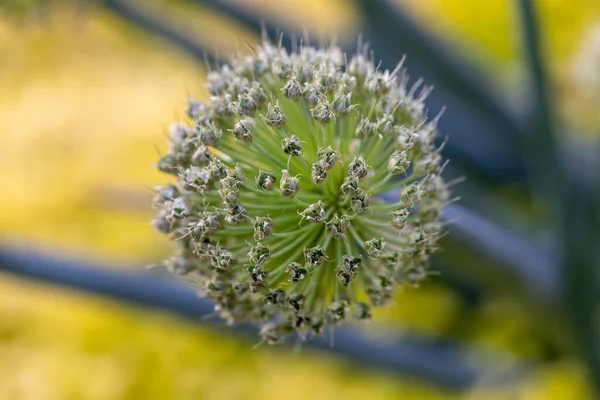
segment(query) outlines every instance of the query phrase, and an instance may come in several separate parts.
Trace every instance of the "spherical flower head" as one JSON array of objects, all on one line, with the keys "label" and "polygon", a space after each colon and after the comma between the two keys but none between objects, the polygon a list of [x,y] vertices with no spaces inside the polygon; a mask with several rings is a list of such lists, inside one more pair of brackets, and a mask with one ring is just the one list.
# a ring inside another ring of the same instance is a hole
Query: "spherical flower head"
[{"label": "spherical flower head", "polygon": [[[428,121],[423,102],[430,89],[406,88],[407,79],[401,64],[393,71],[379,71],[365,46],[346,63],[341,50],[335,47],[322,49],[302,46],[294,53],[266,41],[252,56],[238,56],[206,77],[211,96],[207,102],[190,99],[186,122],[172,126],[169,150],[157,163],[158,169],[176,178],[176,182],[157,189],[155,229],[172,237],[177,246],[176,254],[164,262],[169,271],[186,276],[199,287],[201,294],[215,302],[215,311],[229,322],[249,321],[259,324],[263,343],[279,343],[287,333],[298,332],[301,337],[321,334],[325,328],[351,319],[362,320],[371,318],[371,307],[384,305],[392,299],[394,289],[403,284],[416,285],[428,275],[428,261],[443,231],[438,212],[449,199],[448,187],[440,176],[443,166],[439,148],[435,145],[437,117]],[[397,201],[383,202],[378,195],[397,189]]]}]

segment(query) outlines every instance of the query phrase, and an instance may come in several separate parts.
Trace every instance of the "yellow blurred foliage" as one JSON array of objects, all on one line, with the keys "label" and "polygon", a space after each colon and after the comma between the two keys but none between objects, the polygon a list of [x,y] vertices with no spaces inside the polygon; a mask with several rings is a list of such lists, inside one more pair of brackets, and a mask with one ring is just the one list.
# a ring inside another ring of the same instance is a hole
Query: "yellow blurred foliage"
[{"label": "yellow blurred foliage", "polygon": [[[192,59],[159,40],[155,40],[99,9],[86,9],[83,16],[68,7],[55,12],[38,24],[23,24],[7,18],[0,20],[0,131],[3,135],[0,150],[0,239],[32,243],[60,253],[83,253],[111,262],[153,262],[168,253],[168,242],[149,228],[151,189],[166,178],[152,168],[158,149],[165,149],[167,127],[184,112],[187,95],[205,96],[202,68]],[[448,399],[458,397],[408,379],[344,365],[340,360],[305,350],[299,356],[284,348],[251,350],[254,342],[230,337],[166,315],[149,313],[53,288],[45,288],[0,276],[0,399],[297,399],[311,397],[318,399]],[[397,304],[376,313],[376,321],[427,336],[450,330],[461,307],[453,293],[432,283],[399,294]],[[448,15],[442,22],[491,48],[501,60],[510,58],[515,50],[493,32],[512,32],[505,1],[488,2],[428,0],[429,13]],[[582,398],[583,379],[576,362],[562,361],[540,369],[538,377],[512,389],[482,387],[465,396],[470,399],[520,399],[529,400]],[[254,0],[243,3],[267,13],[283,13],[300,27],[305,19],[330,31],[346,32],[359,16],[343,1],[294,1]],[[180,2],[166,19],[172,23],[180,22],[199,38],[211,32],[211,45],[234,49],[257,38],[204,10],[193,13]],[[500,316],[493,314],[472,336],[496,349],[513,350],[528,321],[521,316],[516,318],[501,307]],[[475,20],[491,28],[482,34],[473,23],[473,10],[483,10]],[[155,3],[157,12],[168,3],[163,1]],[[524,349],[521,353],[531,355],[536,351]]]}]

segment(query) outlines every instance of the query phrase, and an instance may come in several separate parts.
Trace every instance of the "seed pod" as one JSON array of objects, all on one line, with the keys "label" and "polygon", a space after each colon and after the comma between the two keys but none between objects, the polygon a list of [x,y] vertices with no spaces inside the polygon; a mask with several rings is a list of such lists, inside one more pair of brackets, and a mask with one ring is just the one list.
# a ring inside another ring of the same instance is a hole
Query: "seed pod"
[{"label": "seed pod", "polygon": [[361,140],[366,140],[374,136],[375,132],[377,131],[377,127],[376,123],[372,122],[367,118],[363,118],[359,123],[356,128],[355,133],[355,137]]},{"label": "seed pod", "polygon": [[299,82],[294,78],[291,78],[286,84],[283,88],[282,90],[285,96],[286,97],[293,100],[297,100],[302,97],[302,93],[303,91],[301,86]]},{"label": "seed pod", "polygon": [[274,175],[265,171],[261,170],[260,169],[259,174],[256,178],[256,183],[259,188],[263,190],[272,190],[276,181],[276,179]]},{"label": "seed pod", "polygon": [[328,173],[326,168],[318,163],[314,163],[312,164],[311,173],[311,178],[313,183],[315,184],[319,184],[323,182],[327,179]]},{"label": "seed pod", "polygon": [[257,242],[272,235],[273,229],[273,222],[271,218],[267,217],[256,217],[254,223],[254,238]]},{"label": "seed pod", "polygon": [[252,263],[256,265],[261,265],[268,260],[271,254],[269,249],[260,242],[253,245],[247,255]]},{"label": "seed pod", "polygon": [[372,238],[374,239],[369,240],[364,243],[364,247],[368,254],[369,258],[375,260],[380,258],[386,243],[384,242],[383,238],[378,239]]},{"label": "seed pod", "polygon": [[238,102],[234,103],[235,110],[241,115],[250,117],[254,115],[258,107],[257,101],[248,93],[244,94],[240,94],[238,97]]},{"label": "seed pod", "polygon": [[267,287],[266,279],[268,274],[264,267],[260,265],[252,265],[248,267],[249,276],[249,280],[248,282],[252,293],[256,293],[261,291]]},{"label": "seed pod", "polygon": [[391,225],[401,230],[405,227],[408,220],[409,213],[408,209],[404,208],[398,210],[392,211],[391,216],[392,216]]},{"label": "seed pod", "polygon": [[285,154],[288,154],[294,156],[300,156],[303,154],[302,143],[298,137],[294,135],[284,138],[282,141],[282,148]]},{"label": "seed pod", "polygon": [[286,116],[281,109],[278,102],[274,105],[271,103],[268,104],[268,109],[266,114],[264,118],[267,125],[277,128],[280,128],[284,126],[287,120]]},{"label": "seed pod", "polygon": [[264,295],[263,299],[263,303],[266,305],[284,307],[286,303],[286,292],[282,289],[269,289],[269,291]]},{"label": "seed pod", "polygon": [[335,239],[341,239],[345,237],[345,232],[347,228],[349,223],[347,219],[343,215],[340,219],[337,214],[334,214],[332,218],[326,222],[326,232],[330,235]]},{"label": "seed pod", "polygon": [[367,302],[360,302],[355,305],[353,312],[354,310],[354,317],[359,320],[370,320],[372,317],[372,315],[370,307]]},{"label": "seed pod", "polygon": [[396,174],[405,173],[408,168],[410,164],[409,160],[407,158],[407,152],[394,151],[390,157],[388,164],[388,171],[392,174]]},{"label": "seed pod", "polygon": [[340,188],[342,192],[343,193],[348,196],[352,196],[360,190],[359,178],[357,176],[351,175],[352,176],[347,176],[344,180],[344,181]]},{"label": "seed pod", "polygon": [[317,203],[312,204],[304,210],[298,213],[302,216],[302,218],[314,223],[321,223],[324,221],[325,215],[324,205],[322,201],[318,201]]},{"label": "seed pod", "polygon": [[283,195],[287,197],[293,198],[296,194],[300,188],[300,183],[298,178],[290,176],[287,170],[282,170],[282,177],[280,183],[280,190]]},{"label": "seed pod", "polygon": [[331,145],[326,148],[319,147],[317,152],[318,162],[319,166],[328,171],[336,164],[339,158],[339,152],[331,148]]},{"label": "seed pod", "polygon": [[309,248],[304,248],[304,256],[307,264],[314,268],[315,268],[322,264],[326,259],[326,255],[324,249],[319,246]]},{"label": "seed pod", "polygon": [[228,169],[227,174],[227,178],[230,178],[229,182],[230,182],[232,186],[238,188],[238,189],[242,188],[246,186],[246,178],[244,173],[242,169],[239,165],[240,164],[236,164],[235,168],[231,169]]},{"label": "seed pod", "polygon": [[232,131],[236,139],[243,141],[250,141],[253,139],[254,131],[254,125],[252,119],[249,117],[243,117],[240,121],[236,123]]},{"label": "seed pod", "polygon": [[367,192],[362,189],[357,189],[353,195],[352,193],[350,204],[352,209],[354,213],[359,214],[364,214],[367,209],[369,209],[370,203],[370,197]]},{"label": "seed pod", "polygon": [[363,178],[367,176],[368,172],[368,166],[365,160],[361,157],[355,158],[350,164],[347,170],[347,176],[354,176],[359,178]]},{"label": "seed pod", "polygon": [[311,110],[311,114],[315,120],[322,124],[326,124],[330,122],[333,118],[333,114],[330,103],[325,100],[320,99],[317,103],[316,107]]},{"label": "seed pod", "polygon": [[190,160],[193,165],[198,166],[204,166],[208,164],[212,159],[213,157],[211,153],[205,145],[201,145],[192,156],[191,160]]},{"label": "seed pod", "polygon": [[402,188],[400,198],[401,202],[406,206],[409,207],[415,204],[420,201],[421,197],[421,187],[419,183],[413,183]]},{"label": "seed pod", "polygon": [[227,214],[225,218],[226,222],[230,224],[234,225],[245,222],[247,218],[247,209],[243,206],[239,204],[230,209],[226,209]]},{"label": "seed pod", "polygon": [[346,317],[349,308],[348,303],[345,299],[341,301],[335,302],[330,305],[327,310],[327,317],[331,323],[337,323],[343,321]]},{"label": "seed pod", "polygon": [[308,272],[309,271],[300,264],[296,262],[293,262],[288,265],[286,272],[290,274],[290,277],[289,281],[290,283],[294,282],[298,282],[302,280],[307,276]]},{"label": "seed pod", "polygon": [[334,113],[338,116],[345,116],[349,114],[349,112],[355,107],[351,103],[351,93],[338,93],[334,98],[332,104],[332,108]]},{"label": "seed pod", "polygon": [[203,122],[196,125],[194,132],[201,142],[206,145],[215,145],[222,135],[222,131],[216,127],[212,121],[207,123]]},{"label": "seed pod", "polygon": [[362,258],[359,256],[350,256],[344,255],[342,258],[342,263],[337,267],[336,274],[339,282],[345,287],[349,286],[356,278],[358,271],[358,267],[362,262]]}]

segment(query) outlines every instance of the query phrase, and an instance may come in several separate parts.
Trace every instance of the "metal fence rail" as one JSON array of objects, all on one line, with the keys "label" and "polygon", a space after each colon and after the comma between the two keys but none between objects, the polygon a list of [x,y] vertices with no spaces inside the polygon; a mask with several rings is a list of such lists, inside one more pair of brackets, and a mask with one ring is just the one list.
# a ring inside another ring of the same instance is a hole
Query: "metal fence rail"
[{"label": "metal fence rail", "polygon": [[[318,349],[343,356],[363,366],[381,368],[419,378],[441,386],[453,389],[463,389],[490,378],[500,384],[516,378],[525,367],[517,366],[504,355],[486,356],[482,349],[475,350],[451,341],[410,337],[399,338],[395,335],[372,335],[351,326],[334,329],[332,347],[327,336],[307,341],[304,346]],[[202,319],[213,313],[213,304],[208,300],[199,298],[190,286],[167,277],[144,271],[126,272],[117,268],[103,268],[97,265],[43,254],[33,249],[0,246],[0,271],[21,277],[100,295],[139,306],[167,311],[197,321],[225,328],[224,324],[212,319]],[[252,326],[240,325],[233,330],[246,336],[257,331]],[[514,365],[509,375],[498,369],[497,365]]]}]

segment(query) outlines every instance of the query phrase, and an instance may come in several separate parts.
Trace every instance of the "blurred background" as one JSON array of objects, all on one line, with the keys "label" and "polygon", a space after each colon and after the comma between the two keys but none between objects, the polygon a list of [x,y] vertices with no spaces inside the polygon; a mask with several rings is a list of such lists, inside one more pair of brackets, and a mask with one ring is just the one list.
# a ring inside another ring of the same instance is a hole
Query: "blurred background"
[{"label": "blurred background", "polygon": [[[532,7],[540,42],[535,42],[535,24],[527,17],[527,1],[481,0],[100,0],[94,1],[0,0],[0,353],[0,399],[381,399],[595,399],[599,383],[597,320],[598,167],[600,147],[600,1],[538,0]],[[455,188],[462,201],[448,211],[451,232],[433,266],[441,272],[420,288],[400,290],[393,305],[376,313],[373,322],[359,330],[373,343],[393,343],[407,337],[418,338],[431,352],[400,370],[371,367],[355,357],[345,357],[305,346],[299,351],[291,346],[253,348],[257,338],[221,329],[217,323],[182,316],[21,277],[20,266],[2,254],[45,255],[99,265],[113,272],[141,268],[170,254],[169,242],[150,228],[152,188],[166,179],[152,165],[166,145],[168,125],[184,113],[188,96],[207,97],[203,78],[210,64],[260,41],[260,20],[274,36],[274,27],[300,37],[305,29],[315,41],[332,37],[351,54],[361,33],[385,67],[392,67],[406,53],[410,75],[436,85],[429,102],[431,115],[448,106],[439,130],[450,139],[445,154],[451,161],[447,178],[464,176],[467,180]],[[470,367],[469,379],[458,382],[412,371],[411,365],[426,363],[453,368],[453,359],[436,360],[437,349],[452,347],[457,361]],[[536,65],[536,50],[543,56]]]}]

